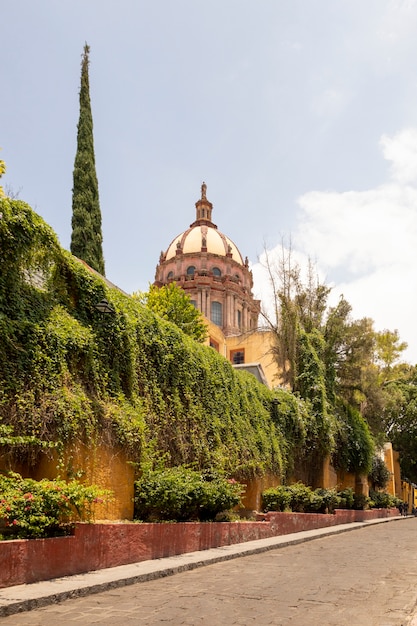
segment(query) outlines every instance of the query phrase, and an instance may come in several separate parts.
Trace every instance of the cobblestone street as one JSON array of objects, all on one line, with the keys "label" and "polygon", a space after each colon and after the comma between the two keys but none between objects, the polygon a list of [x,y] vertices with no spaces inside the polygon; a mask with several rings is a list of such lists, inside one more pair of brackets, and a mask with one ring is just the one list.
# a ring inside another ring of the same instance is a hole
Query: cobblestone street
[{"label": "cobblestone street", "polygon": [[156,580],[132,585],[83,598],[74,599],[40,609],[0,619],[0,624],[18,626],[52,626],[72,624],[94,624],[118,626],[132,624],[145,625],[166,624],[174,626],[185,625],[239,625],[266,624],[300,626],[403,626],[417,623],[411,619],[417,603],[417,552],[416,547],[417,519],[410,517],[310,541],[303,543],[207,566]]}]

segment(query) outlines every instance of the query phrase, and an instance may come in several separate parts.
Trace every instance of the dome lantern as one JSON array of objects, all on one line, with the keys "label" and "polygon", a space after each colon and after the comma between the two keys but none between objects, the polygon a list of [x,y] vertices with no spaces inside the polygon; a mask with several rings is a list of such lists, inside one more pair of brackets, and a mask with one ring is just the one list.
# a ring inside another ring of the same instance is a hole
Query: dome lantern
[{"label": "dome lantern", "polygon": [[195,203],[196,211],[196,220],[189,226],[192,227],[203,224],[208,224],[212,227],[217,229],[217,226],[213,224],[211,220],[213,207],[212,203],[207,200],[206,194],[207,186],[204,181],[201,186],[201,198]]}]

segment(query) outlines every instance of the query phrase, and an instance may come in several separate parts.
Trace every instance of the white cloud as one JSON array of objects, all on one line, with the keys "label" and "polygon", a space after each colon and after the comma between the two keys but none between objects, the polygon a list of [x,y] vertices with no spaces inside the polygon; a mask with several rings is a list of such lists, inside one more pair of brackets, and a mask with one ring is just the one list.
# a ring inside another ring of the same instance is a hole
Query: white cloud
[{"label": "white cloud", "polygon": [[392,137],[383,135],[380,141],[383,151],[384,157],[391,162],[391,175],[394,180],[401,184],[413,183],[417,181],[417,129],[413,128],[409,128],[404,130]]},{"label": "white cloud", "polygon": [[[410,345],[404,357],[412,363],[417,363],[417,342],[415,328],[417,316],[417,187],[409,184],[417,181],[417,129],[410,128],[390,137],[384,135],[380,142],[385,158],[392,163],[391,180],[376,188],[361,192],[349,191],[343,193],[312,191],[299,198],[299,212],[296,230],[292,238],[293,248],[315,261],[320,272],[325,275],[327,284],[333,284],[332,298],[336,301],[342,293],[352,306],[354,318],[369,317],[373,319],[377,330],[398,329],[402,339]],[[261,286],[259,290],[263,298],[267,288],[259,264],[253,268],[255,280]]]}]

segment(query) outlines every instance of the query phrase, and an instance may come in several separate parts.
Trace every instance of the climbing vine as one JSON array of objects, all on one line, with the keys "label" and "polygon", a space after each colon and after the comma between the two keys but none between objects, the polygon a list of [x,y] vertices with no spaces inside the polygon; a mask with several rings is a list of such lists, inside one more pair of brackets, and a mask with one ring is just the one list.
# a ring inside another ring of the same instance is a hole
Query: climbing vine
[{"label": "climbing vine", "polygon": [[[199,469],[215,469],[240,478],[271,471],[282,475],[289,474],[302,450],[312,448],[327,452],[330,448],[332,432],[327,423],[319,425],[314,397],[305,403],[286,390],[271,391],[249,374],[237,371],[218,353],[187,336],[175,325],[163,319],[136,300],[109,286],[102,277],[60,247],[52,230],[23,201],[0,199],[0,374],[0,424],[11,429],[14,437],[31,437],[41,444],[22,439],[16,448],[0,440],[1,449],[35,464],[40,453],[48,450],[41,442],[53,444],[61,452],[68,443],[84,442],[91,446],[100,442],[123,447],[132,462],[151,465],[162,456],[168,466],[187,465]],[[95,307],[105,297],[114,313],[103,314]],[[320,439],[320,434],[328,431],[326,440]]]}]

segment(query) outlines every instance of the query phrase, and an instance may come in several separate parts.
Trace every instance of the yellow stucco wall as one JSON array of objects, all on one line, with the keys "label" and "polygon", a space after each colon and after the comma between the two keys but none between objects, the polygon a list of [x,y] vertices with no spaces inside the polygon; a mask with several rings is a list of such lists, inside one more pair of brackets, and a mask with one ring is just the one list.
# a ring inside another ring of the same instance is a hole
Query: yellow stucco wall
[{"label": "yellow stucco wall", "polygon": [[272,332],[267,330],[263,331],[258,330],[245,333],[241,335],[225,337],[221,329],[210,321],[206,319],[209,334],[209,338],[205,341],[206,345],[210,345],[210,338],[217,342],[219,354],[231,361],[231,351],[236,350],[244,350],[245,356],[244,362],[247,364],[252,363],[261,363],[269,388],[273,388],[281,383],[280,371],[273,357],[271,349],[272,349],[274,340]]},{"label": "yellow stucco wall", "polygon": [[245,355],[245,363],[260,363],[262,367],[270,389],[280,384],[279,370],[271,351],[273,344],[273,334],[269,331],[255,331],[246,333],[242,335],[231,337],[226,337],[227,351],[227,358],[231,361],[231,351],[244,349]]},{"label": "yellow stucco wall", "polygon": [[129,464],[125,454],[122,450],[111,449],[105,445],[89,447],[84,445],[69,446],[65,454],[59,470],[56,456],[49,457],[43,456],[37,466],[30,472],[30,476],[37,480],[44,478],[54,479],[58,476],[66,480],[76,478],[88,484],[95,484],[104,489],[111,490],[114,494],[114,498],[106,504],[96,505],[94,512],[95,520],[129,520],[133,518],[134,468]]},{"label": "yellow stucco wall", "polygon": [[205,321],[208,328],[209,336],[205,341],[205,345],[210,345],[210,340],[213,339],[218,345],[218,351],[223,357],[227,358],[227,353],[226,340],[221,328],[216,325],[210,321],[205,317]]},{"label": "yellow stucco wall", "polygon": [[271,487],[275,487],[280,485],[280,478],[274,474],[268,473],[261,477],[255,477],[247,480],[239,481],[246,486],[244,497],[243,495],[242,500],[243,508],[253,511],[261,512],[261,495],[263,491]]},{"label": "yellow stucco wall", "polygon": [[396,465],[398,465],[398,474],[399,476],[399,471],[398,454],[395,459],[394,451],[391,443],[385,443],[383,451],[383,459],[386,466],[391,475],[390,479],[385,489],[386,492],[393,496],[397,495],[395,473],[396,475]]}]

